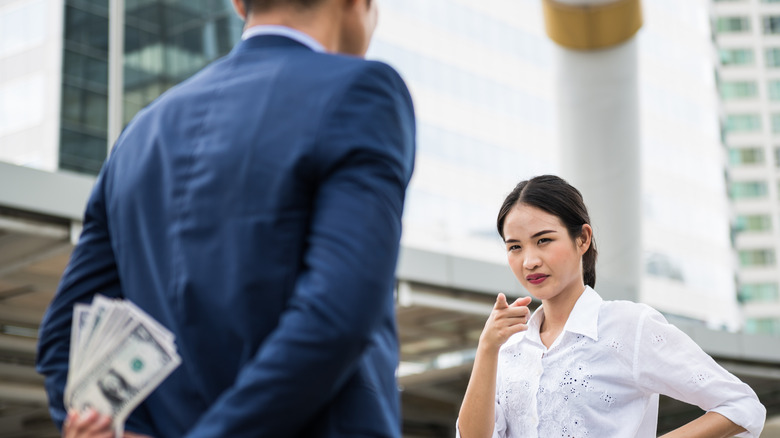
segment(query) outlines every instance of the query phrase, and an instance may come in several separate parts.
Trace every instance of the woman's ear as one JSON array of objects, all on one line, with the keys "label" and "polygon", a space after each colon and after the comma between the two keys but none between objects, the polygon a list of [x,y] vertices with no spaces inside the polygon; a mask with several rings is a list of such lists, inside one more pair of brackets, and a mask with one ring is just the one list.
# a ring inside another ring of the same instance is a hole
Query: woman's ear
[{"label": "woman's ear", "polygon": [[583,255],[589,249],[591,242],[593,231],[589,224],[583,224],[582,227],[580,236],[576,239],[578,248]]}]

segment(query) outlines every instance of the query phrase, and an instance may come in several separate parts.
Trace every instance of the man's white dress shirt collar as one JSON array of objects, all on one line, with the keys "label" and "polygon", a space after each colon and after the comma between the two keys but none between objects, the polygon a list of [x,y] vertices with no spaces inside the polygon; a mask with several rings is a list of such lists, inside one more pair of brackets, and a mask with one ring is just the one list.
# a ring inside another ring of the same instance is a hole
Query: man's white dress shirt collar
[{"label": "man's white dress shirt collar", "polygon": [[326,50],[324,46],[311,36],[303,32],[289,27],[277,25],[259,25],[248,28],[242,33],[242,40],[246,40],[253,37],[263,35],[274,35],[286,37],[302,44],[316,52],[325,52]]}]

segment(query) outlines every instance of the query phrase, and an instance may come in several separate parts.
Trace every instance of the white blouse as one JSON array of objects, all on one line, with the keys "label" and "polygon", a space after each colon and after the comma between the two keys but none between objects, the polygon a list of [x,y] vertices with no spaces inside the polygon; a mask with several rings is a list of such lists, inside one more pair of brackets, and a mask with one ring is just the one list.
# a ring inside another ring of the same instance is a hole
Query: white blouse
[{"label": "white blouse", "polygon": [[539,332],[544,316],[542,307],[538,308],[529,320],[527,331],[512,336],[499,351],[494,438],[567,437],[656,437],[659,393],[720,414],[748,431],[737,436],[758,438],[763,428],[766,411],[751,388],[721,367],[683,332],[667,322],[661,314],[647,305],[624,301],[605,301],[589,286],[576,303],[562,332],[548,350],[542,343]]}]

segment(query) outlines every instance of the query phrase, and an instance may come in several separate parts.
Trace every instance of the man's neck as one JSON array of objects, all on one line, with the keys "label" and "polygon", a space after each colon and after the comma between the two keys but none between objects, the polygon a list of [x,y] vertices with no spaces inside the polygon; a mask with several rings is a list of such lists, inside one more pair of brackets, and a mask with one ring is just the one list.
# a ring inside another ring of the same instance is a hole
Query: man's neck
[{"label": "man's neck", "polygon": [[266,25],[271,25],[284,26],[307,34],[318,42],[329,52],[334,53],[338,51],[338,42],[340,37],[338,26],[334,25],[339,18],[333,13],[326,15],[317,10],[307,11],[300,11],[280,10],[256,14],[250,14],[245,23],[245,30],[255,26]]}]

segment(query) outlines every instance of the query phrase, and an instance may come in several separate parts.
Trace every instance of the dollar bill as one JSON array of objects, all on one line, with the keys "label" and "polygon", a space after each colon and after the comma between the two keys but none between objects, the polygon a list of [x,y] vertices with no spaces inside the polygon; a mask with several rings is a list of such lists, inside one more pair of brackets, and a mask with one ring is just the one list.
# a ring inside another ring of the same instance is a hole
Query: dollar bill
[{"label": "dollar bill", "polygon": [[[79,303],[74,306],[74,313],[72,323],[70,350],[70,362],[72,363],[77,362],[80,358],[78,357],[80,352],[79,346],[81,337],[88,318],[91,306]],[[68,370],[68,381],[72,381],[74,367],[70,366]]]},{"label": "dollar bill", "polygon": [[102,414],[111,416],[117,436],[121,436],[124,422],[129,414],[182,362],[176,350],[174,335],[152,317],[135,305],[126,300],[112,300],[98,295],[91,305],[75,305],[71,337],[71,354],[64,401],[67,408],[80,411],[91,408]]}]

